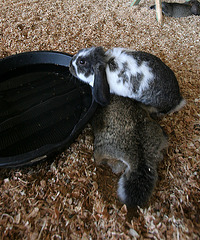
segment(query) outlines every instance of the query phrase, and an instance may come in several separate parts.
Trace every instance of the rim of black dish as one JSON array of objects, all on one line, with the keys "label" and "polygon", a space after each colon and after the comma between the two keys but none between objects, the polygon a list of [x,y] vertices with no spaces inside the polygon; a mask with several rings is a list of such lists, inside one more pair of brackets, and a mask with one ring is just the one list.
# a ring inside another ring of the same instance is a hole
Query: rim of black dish
[{"label": "rim of black dish", "polygon": [[68,67],[72,56],[70,54],[51,51],[38,51],[34,52],[27,52],[14,55],[1,59],[0,60],[0,132],[1,137],[0,144],[0,167],[15,167],[30,164],[45,159],[67,147],[77,136],[95,112],[97,105],[94,100],[91,93],[91,88],[78,80],[71,75]]}]

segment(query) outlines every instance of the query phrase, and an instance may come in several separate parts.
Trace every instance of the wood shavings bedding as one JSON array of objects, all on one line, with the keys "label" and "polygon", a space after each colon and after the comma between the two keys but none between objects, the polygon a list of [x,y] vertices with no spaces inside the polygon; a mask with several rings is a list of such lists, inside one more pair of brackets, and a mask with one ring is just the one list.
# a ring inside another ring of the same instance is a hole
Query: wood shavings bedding
[{"label": "wood shavings bedding", "polygon": [[93,157],[93,133],[89,124],[82,133],[72,145],[52,161],[41,163],[36,166],[20,169],[0,169],[0,239],[138,239],[200,239],[200,202],[199,151],[200,147],[199,134],[199,56],[200,50],[199,45],[200,19],[198,15],[185,18],[172,18],[164,17],[164,26],[159,26],[155,18],[155,11],[148,9],[154,2],[150,0],[140,2],[139,6],[130,7],[131,1],[120,0],[96,1],[91,0],[87,1],[54,0],[38,1],[22,0],[18,1],[2,0],[0,4],[1,10],[1,38],[0,57],[4,57],[9,55],[26,51],[53,50],[74,54],[81,48],[103,45],[106,49],[113,47],[124,47],[149,52],[161,58],[175,73],[180,85],[181,91],[187,102],[187,106],[181,111],[165,117],[160,122],[169,137],[169,149],[159,167],[159,177],[157,186],[149,203],[145,208],[128,209],[119,202],[116,194],[118,175],[114,175],[108,167],[95,165]]}]

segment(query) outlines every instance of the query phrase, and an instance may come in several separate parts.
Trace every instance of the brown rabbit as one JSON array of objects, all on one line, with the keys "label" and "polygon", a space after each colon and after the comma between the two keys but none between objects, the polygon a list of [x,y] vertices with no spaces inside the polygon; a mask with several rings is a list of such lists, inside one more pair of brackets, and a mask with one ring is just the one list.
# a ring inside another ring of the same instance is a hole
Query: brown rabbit
[{"label": "brown rabbit", "polygon": [[110,104],[105,107],[99,107],[91,122],[94,132],[94,157],[97,164],[106,163],[112,168],[113,172],[118,173],[123,172],[118,184],[118,195],[121,201],[128,206],[142,206],[149,200],[157,180],[157,165],[163,158],[162,150],[167,146],[167,137],[160,126],[150,118],[147,112],[135,101],[129,98],[126,98],[115,95],[111,95]]}]

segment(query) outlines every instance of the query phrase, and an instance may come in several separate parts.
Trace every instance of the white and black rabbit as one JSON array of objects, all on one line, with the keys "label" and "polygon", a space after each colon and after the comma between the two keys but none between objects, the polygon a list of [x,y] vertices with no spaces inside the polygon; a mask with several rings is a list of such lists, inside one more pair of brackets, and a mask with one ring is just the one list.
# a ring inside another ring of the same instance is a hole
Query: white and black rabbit
[{"label": "white and black rabbit", "polygon": [[[162,11],[166,16],[178,18],[181,17],[186,17],[192,15],[200,15],[200,2],[196,0],[190,0],[192,1],[187,1],[184,3],[178,3],[174,2],[172,3],[166,2],[162,2]],[[149,8],[154,9],[157,7],[154,5]]]},{"label": "white and black rabbit", "polygon": [[91,122],[94,132],[94,157],[97,164],[107,164],[112,168],[113,172],[118,173],[123,172],[118,183],[118,195],[121,202],[131,207],[142,206],[149,200],[157,180],[157,165],[163,158],[162,150],[167,147],[167,137],[158,123],[157,123],[150,118],[148,112],[143,109],[138,102],[131,99],[115,95],[111,95],[110,104],[105,107],[99,107]]},{"label": "white and black rabbit", "polygon": [[105,52],[102,47],[93,47],[80,50],[73,58],[72,58],[69,69],[74,76],[89,84],[93,87],[93,95],[95,99],[99,104],[104,105],[108,104],[110,93],[134,99],[150,107],[149,111],[164,114],[177,111],[186,103],[180,93],[178,82],[172,70],[161,61],[160,59],[153,55],[145,52],[137,51],[133,51],[121,48],[114,48]]}]

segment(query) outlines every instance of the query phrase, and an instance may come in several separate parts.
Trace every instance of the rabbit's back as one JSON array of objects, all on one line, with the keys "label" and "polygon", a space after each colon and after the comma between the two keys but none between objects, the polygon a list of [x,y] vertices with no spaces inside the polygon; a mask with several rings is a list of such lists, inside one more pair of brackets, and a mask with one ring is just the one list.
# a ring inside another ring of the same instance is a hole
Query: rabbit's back
[{"label": "rabbit's back", "polygon": [[149,53],[144,52],[140,51],[133,51],[126,49],[114,48],[106,52],[108,64],[106,70],[108,82],[110,87],[110,91],[118,95],[126,97],[132,98],[144,104],[155,108],[159,112],[164,113],[168,113],[178,105],[182,100],[178,83],[175,75],[173,71],[157,57]]},{"label": "rabbit's back", "polygon": [[103,152],[109,154],[111,158],[122,159],[129,158],[129,155],[133,155],[137,151],[135,142],[137,137],[136,125],[139,119],[143,117],[143,109],[138,108],[137,104],[131,99],[120,97],[112,94],[110,103],[108,106],[99,108],[96,113],[92,120],[92,126],[94,130],[95,141],[94,139],[95,152]]},{"label": "rabbit's back", "polygon": [[[141,162],[144,157],[151,158],[153,162],[157,161],[155,157],[156,153],[158,156],[162,145],[165,145],[165,139],[163,131],[159,125],[150,118],[148,113],[142,108],[139,103],[131,99],[122,97],[115,95],[111,95],[111,99],[110,103],[107,107],[99,108],[96,113],[92,120],[92,124],[94,131],[95,141],[94,139],[95,152],[107,154],[111,158],[115,158],[119,160],[137,164],[139,160]],[[159,162],[159,156],[158,159]]]}]

